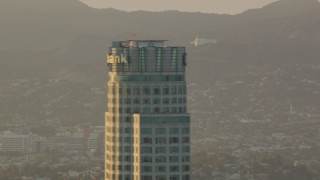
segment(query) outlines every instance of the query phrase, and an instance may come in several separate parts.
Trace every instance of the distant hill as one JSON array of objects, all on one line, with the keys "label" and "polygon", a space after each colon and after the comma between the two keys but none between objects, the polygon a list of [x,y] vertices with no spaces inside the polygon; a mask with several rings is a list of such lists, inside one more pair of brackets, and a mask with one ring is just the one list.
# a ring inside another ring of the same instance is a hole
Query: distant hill
[{"label": "distant hill", "polygon": [[[97,87],[104,90],[107,68],[104,60],[112,40],[122,40],[132,38],[132,34],[137,34],[136,39],[168,39],[170,44],[186,46],[188,50],[188,75],[190,83],[200,83],[199,87],[214,88],[215,81],[235,81],[241,77],[243,81],[250,79],[248,72],[250,68],[259,69],[269,75],[280,70],[283,74],[290,74],[293,78],[298,73],[300,77],[319,80],[320,75],[318,70],[311,68],[319,66],[320,54],[319,48],[320,42],[320,3],[316,0],[282,0],[271,4],[259,9],[250,10],[238,15],[223,15],[199,13],[190,13],[174,11],[158,12],[148,12],[144,11],[126,12],[113,9],[93,9],[76,0],[0,0],[0,79],[56,79],[66,82],[63,87],[55,87],[63,92],[64,88],[68,89],[71,94],[78,94],[71,99],[82,98],[82,90]],[[204,45],[196,48],[189,44],[196,36],[218,40],[218,44]],[[301,90],[295,94],[286,98],[304,97],[307,93],[309,98],[302,98],[301,103],[311,102],[314,98],[310,92]],[[28,104],[23,104],[16,105],[7,98],[0,107],[6,107],[10,102],[15,109],[14,113],[20,110],[27,111]],[[82,106],[66,113],[64,117],[72,121],[77,121],[72,115],[77,112],[80,118],[84,110]],[[289,86],[300,86],[299,81],[294,80],[285,87],[272,95],[281,97]],[[94,111],[105,108],[104,96],[100,96],[98,108]],[[311,69],[303,71],[297,70],[299,65]],[[215,102],[217,107],[225,103],[224,101]],[[94,115],[95,119],[99,119],[102,114]],[[285,82],[282,76],[275,79]],[[235,92],[230,92],[226,97],[233,96]],[[43,105],[38,102],[39,110]],[[48,116],[39,116],[39,120]],[[208,104],[207,108],[214,111]],[[11,96],[17,96],[12,91]],[[244,93],[250,89],[244,89]],[[36,113],[29,116],[37,116]],[[69,105],[73,108],[78,106]],[[84,97],[90,98],[88,94]],[[278,67],[282,68],[276,71]],[[6,120],[10,120],[9,116]]]},{"label": "distant hill", "polygon": [[[284,0],[270,4],[260,9],[251,10],[235,16],[197,13],[187,13],[174,11],[160,12],[152,12],[138,11],[130,13],[113,9],[93,9],[76,0],[7,0],[0,1],[0,23],[1,21],[0,35],[3,39],[0,43],[1,49],[23,49],[28,50],[49,49],[54,48],[76,37],[81,34],[90,34],[103,37],[108,40],[115,39],[128,39],[132,33],[137,33],[139,38],[168,38],[179,41],[199,35],[204,35],[213,36],[220,39],[230,37],[245,38],[255,32],[263,37],[264,34],[277,33],[278,36],[282,33],[291,33],[296,34],[295,30],[299,31],[315,31],[319,25],[319,12],[320,6],[317,0]],[[255,39],[260,37],[253,36]]]}]

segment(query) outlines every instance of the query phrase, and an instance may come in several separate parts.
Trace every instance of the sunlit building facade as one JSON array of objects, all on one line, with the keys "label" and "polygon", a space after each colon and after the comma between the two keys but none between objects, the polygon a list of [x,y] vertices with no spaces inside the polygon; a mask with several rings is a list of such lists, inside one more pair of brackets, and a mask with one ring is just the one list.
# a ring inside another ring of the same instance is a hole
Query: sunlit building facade
[{"label": "sunlit building facade", "polygon": [[165,46],[165,41],[155,40],[131,40],[127,41],[119,41],[113,42],[112,47],[110,47],[107,59],[109,69],[108,92],[108,110],[105,116],[105,180],[190,180],[190,116],[187,112],[186,97],[186,82],[185,78],[186,54],[184,47],[171,47]]}]

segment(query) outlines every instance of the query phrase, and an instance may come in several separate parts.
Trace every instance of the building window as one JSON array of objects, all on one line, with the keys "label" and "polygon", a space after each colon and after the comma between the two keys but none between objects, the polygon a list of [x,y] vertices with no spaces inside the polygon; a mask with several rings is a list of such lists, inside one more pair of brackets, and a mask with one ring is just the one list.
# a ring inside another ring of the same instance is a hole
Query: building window
[{"label": "building window", "polygon": [[126,113],[131,113],[131,108],[129,107],[126,108]]},{"label": "building window", "polygon": [[143,156],[141,159],[143,163],[152,163],[152,157],[150,156]]},{"label": "building window", "polygon": [[163,95],[169,95],[169,86],[168,88],[167,86],[163,88]]},{"label": "building window", "polygon": [[171,110],[172,113],[176,113],[177,111],[177,107],[172,107]]},{"label": "building window", "polygon": [[186,107],[182,107],[183,109],[183,113],[187,112],[187,108]]},{"label": "building window", "polygon": [[190,151],[190,147],[189,146],[185,146],[183,147],[182,148],[182,153],[189,153]]},{"label": "building window", "polygon": [[140,99],[138,98],[134,98],[133,100],[133,104],[140,104]]},{"label": "building window", "polygon": [[133,130],[130,126],[129,128],[125,128],[125,132],[126,134],[130,134],[134,131]]},{"label": "building window", "polygon": [[144,100],[143,98],[143,104],[150,104],[150,99],[149,98],[145,98]]},{"label": "building window", "polygon": [[156,156],[156,162],[159,163],[165,163],[166,161],[166,156]]},{"label": "building window", "polygon": [[166,134],[166,128],[156,128],[155,130],[156,134]]},{"label": "building window", "polygon": [[125,162],[131,162],[132,160],[132,156],[125,156],[124,160],[125,158]]},{"label": "building window", "polygon": [[183,99],[183,103],[186,104],[187,102],[187,100],[185,96]]},{"label": "building window", "polygon": [[181,161],[184,162],[190,162],[190,156],[182,156],[182,157]]},{"label": "building window", "polygon": [[170,162],[179,162],[179,156],[170,156],[169,158]]},{"label": "building window", "polygon": [[131,100],[132,99],[128,98],[123,99],[125,100],[125,104],[131,104]]},{"label": "building window", "polygon": [[164,175],[160,176],[156,176],[156,180],[166,180],[166,176],[162,176]]},{"label": "building window", "polygon": [[179,172],[179,166],[170,166],[170,172]]},{"label": "building window", "polygon": [[170,128],[170,134],[179,134],[179,128]]},{"label": "building window", "polygon": [[162,48],[157,48],[156,51],[156,72],[160,72],[163,70],[161,69],[162,63]]},{"label": "building window", "polygon": [[140,87],[134,87],[133,90],[133,95],[140,95]]},{"label": "building window", "polygon": [[[124,48],[123,52],[126,57],[127,57],[127,61],[130,62],[129,56],[130,58],[129,53],[129,48]],[[130,63],[125,63],[124,66],[124,71],[126,72],[130,71]]]},{"label": "building window", "polygon": [[132,88],[128,87],[126,89],[126,95],[131,95],[131,89]]},{"label": "building window", "polygon": [[190,143],[190,138],[188,137],[182,137],[182,143]]},{"label": "building window", "polygon": [[156,152],[157,154],[166,153],[166,147],[156,147]]},{"label": "building window", "polygon": [[125,137],[125,143],[132,143],[132,137]]},{"label": "building window", "polygon": [[158,114],[160,113],[160,108],[159,107],[155,107],[153,110],[153,113]]},{"label": "building window", "polygon": [[150,95],[150,87],[143,87],[143,95]]},{"label": "building window", "polygon": [[183,165],[182,167],[182,171],[185,172],[189,172],[190,170],[190,166],[188,165]]},{"label": "building window", "polygon": [[152,134],[152,129],[150,128],[141,128],[141,134],[145,135],[145,134],[149,135]]},{"label": "building window", "polygon": [[143,113],[147,114],[150,113],[151,113],[151,109],[148,107],[144,107],[143,109]]},{"label": "building window", "polygon": [[182,180],[190,180],[190,176],[188,175],[183,175],[182,178]]},{"label": "building window", "polygon": [[164,137],[157,137],[156,140],[156,144],[166,144],[166,138]]},{"label": "building window", "polygon": [[131,123],[132,121],[131,117],[125,117],[125,122],[127,123]]},{"label": "building window", "polygon": [[190,128],[188,127],[184,127],[186,128],[182,128],[182,134],[190,134]]},{"label": "building window", "polygon": [[126,165],[125,167],[125,171],[132,171],[132,166],[130,165]]},{"label": "building window", "polygon": [[179,147],[170,147],[170,153],[179,153]]},{"label": "building window", "polygon": [[168,107],[164,107],[162,112],[165,113],[169,113],[170,112],[170,108]]},{"label": "building window", "polygon": [[170,137],[169,143],[172,144],[180,143],[179,142],[179,138],[177,137]]},{"label": "building window", "polygon": [[142,147],[141,150],[141,154],[151,154],[152,152],[152,147]]},{"label": "building window", "polygon": [[153,95],[160,95],[160,88],[158,87],[154,87],[153,90]]},{"label": "building window", "polygon": [[142,145],[143,144],[152,144],[152,138],[150,137],[146,138],[141,138]]},{"label": "building window", "polygon": [[172,95],[176,95],[177,93],[177,87],[176,86],[172,86],[171,89],[171,93]]},{"label": "building window", "polygon": [[174,176],[170,176],[170,180],[179,180],[179,176],[177,175],[172,175]]},{"label": "building window", "polygon": [[140,108],[139,107],[135,107],[133,110],[134,113],[140,113]]},{"label": "building window", "polygon": [[171,53],[171,71],[177,71],[177,48],[172,48]]},{"label": "building window", "polygon": [[167,104],[166,105],[170,103],[170,99],[168,98],[164,98],[163,100],[163,104]]},{"label": "building window", "polygon": [[[141,167],[142,172],[152,172],[152,166],[143,166]],[[152,177],[152,176],[151,176]],[[152,178],[151,178],[152,179]]]},{"label": "building window", "polygon": [[139,57],[140,61],[140,72],[145,72],[146,70],[146,61],[145,48],[141,48],[139,53],[140,59]]},{"label": "building window", "polygon": [[132,147],[130,146],[125,146],[124,148],[124,152],[129,153],[133,152],[132,151]]},{"label": "building window", "polygon": [[122,95],[122,87],[119,87],[118,90],[119,90],[119,94]]},{"label": "building window", "polygon": [[160,104],[160,98],[154,98],[153,100],[153,104]]},{"label": "building window", "polygon": [[157,166],[156,168],[156,172],[166,172],[166,166]]},{"label": "building window", "polygon": [[[152,180],[152,176],[143,176],[142,175],[141,180]],[[149,172],[147,171],[142,171],[145,172]],[[138,178],[137,177],[137,179],[138,179]]]}]

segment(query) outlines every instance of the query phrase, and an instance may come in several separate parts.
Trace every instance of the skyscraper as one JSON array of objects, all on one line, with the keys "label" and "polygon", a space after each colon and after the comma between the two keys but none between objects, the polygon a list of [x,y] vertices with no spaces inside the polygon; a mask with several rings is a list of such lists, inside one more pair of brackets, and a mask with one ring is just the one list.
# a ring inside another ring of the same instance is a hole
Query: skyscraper
[{"label": "skyscraper", "polygon": [[107,60],[109,70],[108,93],[108,110],[105,117],[105,180],[189,180],[191,175],[190,170],[190,117],[187,112],[186,97],[186,83],[185,79],[186,53],[184,47],[171,47],[165,46],[165,41],[159,40],[130,40],[126,41],[115,41],[110,48]]}]

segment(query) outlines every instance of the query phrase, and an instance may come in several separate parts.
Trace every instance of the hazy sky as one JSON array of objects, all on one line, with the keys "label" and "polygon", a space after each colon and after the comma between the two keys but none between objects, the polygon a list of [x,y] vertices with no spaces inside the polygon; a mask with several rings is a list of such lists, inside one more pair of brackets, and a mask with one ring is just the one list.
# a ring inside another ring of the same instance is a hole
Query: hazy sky
[{"label": "hazy sky", "polygon": [[269,3],[273,2],[278,0],[79,0],[93,7],[100,8],[109,8],[109,7],[117,9],[129,11],[138,10],[158,11],[167,10],[193,11],[195,12],[200,11],[200,12],[217,13],[221,13],[234,14],[242,12],[248,9],[261,7]]}]

